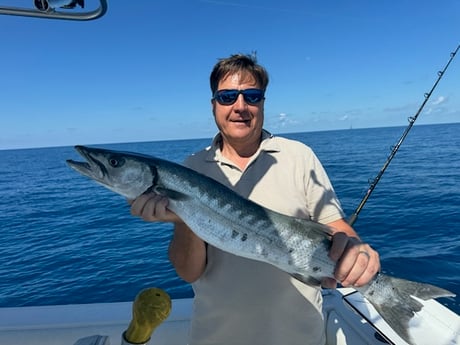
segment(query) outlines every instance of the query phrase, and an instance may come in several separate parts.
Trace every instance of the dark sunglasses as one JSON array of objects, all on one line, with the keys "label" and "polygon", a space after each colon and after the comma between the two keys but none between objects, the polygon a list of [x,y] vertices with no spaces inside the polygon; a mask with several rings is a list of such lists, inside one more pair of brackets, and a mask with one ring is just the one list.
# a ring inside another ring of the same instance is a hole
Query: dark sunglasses
[{"label": "dark sunglasses", "polygon": [[260,102],[264,99],[264,90],[253,88],[241,90],[233,89],[228,89],[218,90],[214,93],[213,97],[219,104],[224,105],[231,105],[235,103],[239,95],[242,94],[246,103],[251,104],[249,105],[254,105]]}]

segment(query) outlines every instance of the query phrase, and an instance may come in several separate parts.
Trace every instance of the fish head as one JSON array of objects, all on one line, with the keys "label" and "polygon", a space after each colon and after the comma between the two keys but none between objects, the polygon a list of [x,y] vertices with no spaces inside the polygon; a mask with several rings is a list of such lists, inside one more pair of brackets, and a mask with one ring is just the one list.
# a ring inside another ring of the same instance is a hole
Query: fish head
[{"label": "fish head", "polygon": [[70,160],[66,161],[69,166],[81,174],[94,180],[105,187],[129,199],[134,199],[148,190],[154,184],[156,173],[155,168],[149,165],[141,155],[139,155],[105,149],[82,146],[74,146],[77,152],[86,159],[86,162],[81,162]]}]

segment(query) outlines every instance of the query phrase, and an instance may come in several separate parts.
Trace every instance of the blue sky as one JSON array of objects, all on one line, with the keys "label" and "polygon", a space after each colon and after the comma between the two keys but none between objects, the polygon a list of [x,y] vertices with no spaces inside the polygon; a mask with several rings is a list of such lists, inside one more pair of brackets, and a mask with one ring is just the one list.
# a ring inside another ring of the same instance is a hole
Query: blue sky
[{"label": "blue sky", "polygon": [[[460,4],[459,0],[429,1],[399,1],[214,0],[122,1],[109,0],[108,13],[100,19],[88,23],[7,16],[0,16],[0,30],[2,37],[0,87],[0,149],[212,137],[216,132],[210,105],[209,74],[217,59],[235,53],[257,52],[259,62],[267,68],[271,78],[265,105],[265,127],[275,133],[406,125],[408,117],[414,115],[448,59],[460,42]],[[416,124],[460,122],[460,61],[457,55]],[[32,0],[12,1],[0,0],[0,4],[30,5]],[[85,0],[89,8],[94,0]]]}]

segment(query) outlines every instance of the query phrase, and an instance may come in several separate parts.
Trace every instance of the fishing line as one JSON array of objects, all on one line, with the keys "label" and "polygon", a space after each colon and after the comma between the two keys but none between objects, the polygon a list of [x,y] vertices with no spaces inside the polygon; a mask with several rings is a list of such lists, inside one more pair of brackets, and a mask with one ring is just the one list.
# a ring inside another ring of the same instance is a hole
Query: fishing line
[{"label": "fishing line", "polygon": [[429,92],[424,94],[425,99],[414,116],[408,118],[409,123],[407,127],[402,135],[399,139],[395,146],[393,146],[391,151],[386,161],[381,169],[377,175],[369,184],[369,188],[356,209],[347,222],[351,225],[355,223],[357,219],[359,214],[387,168],[406,137],[417,119],[419,115],[425,106],[430,97],[445,73],[450,64],[454,58],[460,47],[460,44],[453,53],[450,54],[450,58],[443,70],[438,72],[438,77],[433,86]]}]

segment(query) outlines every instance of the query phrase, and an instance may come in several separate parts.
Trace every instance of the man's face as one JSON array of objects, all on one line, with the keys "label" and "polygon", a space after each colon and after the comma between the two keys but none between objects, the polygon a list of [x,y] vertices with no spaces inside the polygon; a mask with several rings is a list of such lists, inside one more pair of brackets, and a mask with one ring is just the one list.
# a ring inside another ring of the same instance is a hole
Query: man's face
[{"label": "man's face", "polygon": [[[213,112],[217,126],[224,137],[224,141],[230,142],[251,143],[256,140],[260,140],[264,117],[264,100],[254,104],[245,100],[243,94],[239,94],[235,102],[229,105],[223,105],[213,98],[212,102]],[[252,76],[248,74],[231,74],[227,76],[219,82],[217,91],[226,89],[235,90],[259,89],[260,87]]]}]

